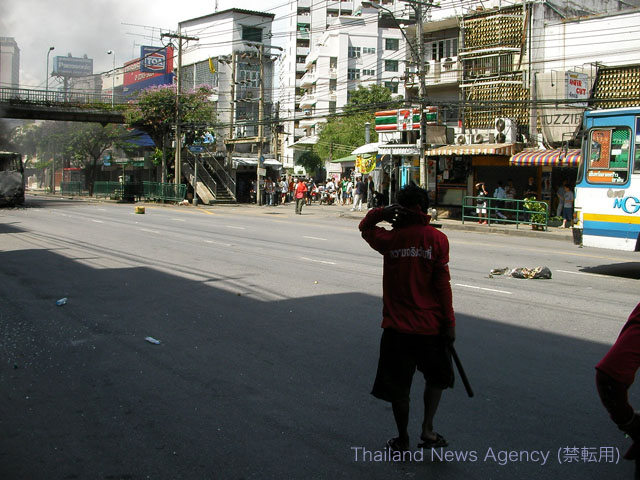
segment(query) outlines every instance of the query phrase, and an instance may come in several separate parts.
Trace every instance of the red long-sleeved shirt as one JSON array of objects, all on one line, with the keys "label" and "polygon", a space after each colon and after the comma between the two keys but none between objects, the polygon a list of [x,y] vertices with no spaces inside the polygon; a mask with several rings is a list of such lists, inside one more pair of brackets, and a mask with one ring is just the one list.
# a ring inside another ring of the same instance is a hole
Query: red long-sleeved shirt
[{"label": "red long-sleeved shirt", "polygon": [[383,219],[383,208],[377,208],[369,211],[359,226],[362,236],[370,246],[384,256],[383,285],[383,315],[382,328],[392,328],[402,332],[427,335],[436,335],[442,333],[446,328],[455,324],[449,268],[449,246],[447,236],[429,224],[430,216],[420,213],[418,222],[390,230],[377,226]]}]

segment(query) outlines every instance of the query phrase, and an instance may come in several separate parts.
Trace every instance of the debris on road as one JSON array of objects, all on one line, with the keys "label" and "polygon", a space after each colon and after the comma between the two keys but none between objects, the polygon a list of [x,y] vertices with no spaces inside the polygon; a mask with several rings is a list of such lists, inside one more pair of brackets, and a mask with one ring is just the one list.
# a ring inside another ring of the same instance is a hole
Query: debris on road
[{"label": "debris on road", "polygon": [[537,266],[539,267],[532,268],[520,267],[512,269],[507,267],[503,268],[496,268],[491,270],[489,274],[489,278],[493,278],[493,275],[504,275],[509,277],[525,279],[551,279],[552,275],[551,270],[545,266]]},{"label": "debris on road", "polygon": [[67,303],[68,299],[65,297],[66,298],[62,298],[56,301],[56,305],[59,306],[65,305]]},{"label": "debris on road", "polygon": [[158,340],[152,337],[145,337],[145,340],[150,343],[157,345],[159,345],[161,342]]}]

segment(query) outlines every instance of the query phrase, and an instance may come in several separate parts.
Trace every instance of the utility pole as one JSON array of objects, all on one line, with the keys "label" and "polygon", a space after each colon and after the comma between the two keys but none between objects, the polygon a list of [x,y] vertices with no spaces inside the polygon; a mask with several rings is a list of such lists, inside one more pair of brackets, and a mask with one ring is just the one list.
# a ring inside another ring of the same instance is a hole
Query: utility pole
[{"label": "utility pole", "polygon": [[427,173],[425,153],[426,141],[426,119],[425,106],[426,87],[425,82],[423,32],[423,25],[422,6],[419,1],[414,4],[418,24],[416,29],[417,41],[418,65],[420,106],[420,139],[419,164],[420,186],[427,189]]},{"label": "utility pole", "polygon": [[256,202],[259,207],[261,205],[260,174],[263,167],[264,130],[264,46],[261,42],[258,47],[260,67],[259,76],[260,74],[259,93],[258,132],[259,147],[256,180]]},{"label": "utility pole", "polygon": [[177,34],[173,34],[165,33],[161,34],[161,38],[167,37],[174,39],[178,39],[178,59],[176,83],[176,121],[175,128],[176,132],[175,137],[175,163],[174,167],[175,175],[174,182],[176,186],[180,184],[181,174],[181,151],[182,147],[181,142],[180,117],[180,105],[181,83],[182,44],[183,40],[188,41],[190,40],[197,41],[198,37],[181,36],[181,27],[179,26]]}]

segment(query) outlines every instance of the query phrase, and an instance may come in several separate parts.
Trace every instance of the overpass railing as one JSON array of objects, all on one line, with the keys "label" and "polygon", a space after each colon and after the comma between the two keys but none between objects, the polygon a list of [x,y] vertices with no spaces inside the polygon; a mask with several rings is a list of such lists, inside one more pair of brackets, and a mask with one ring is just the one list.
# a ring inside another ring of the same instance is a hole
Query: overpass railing
[{"label": "overpass railing", "polygon": [[[84,91],[76,91],[72,90],[66,92],[54,90],[20,89],[21,88],[2,87],[0,90],[0,102],[18,102],[47,105],[52,104],[76,104],[80,105],[93,104],[111,104],[112,100],[111,94],[99,93]],[[123,103],[117,94],[114,100],[120,100],[115,103]]]}]

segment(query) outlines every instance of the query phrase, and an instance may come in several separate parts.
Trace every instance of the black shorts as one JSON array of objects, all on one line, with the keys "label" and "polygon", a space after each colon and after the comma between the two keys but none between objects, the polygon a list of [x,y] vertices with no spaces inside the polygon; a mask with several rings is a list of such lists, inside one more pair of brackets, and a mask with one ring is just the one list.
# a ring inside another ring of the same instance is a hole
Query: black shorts
[{"label": "black shorts", "polygon": [[380,347],[380,355],[376,377],[371,394],[380,399],[391,402],[408,400],[413,376],[416,368],[423,373],[427,386],[435,388],[445,389],[453,387],[454,381],[454,375],[451,355],[445,339],[438,335],[421,335],[404,333],[388,328],[383,331]]}]

